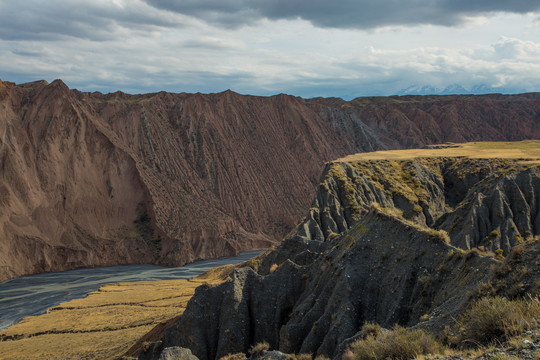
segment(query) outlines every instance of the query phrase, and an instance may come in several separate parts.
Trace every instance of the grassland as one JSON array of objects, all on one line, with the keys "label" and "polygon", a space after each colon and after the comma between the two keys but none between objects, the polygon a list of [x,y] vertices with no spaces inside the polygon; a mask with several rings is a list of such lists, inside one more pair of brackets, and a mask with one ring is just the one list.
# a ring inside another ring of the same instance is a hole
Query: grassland
[{"label": "grassland", "polygon": [[517,142],[477,142],[457,144],[451,143],[440,145],[429,146],[423,149],[397,150],[381,151],[353,154],[337,160],[334,162],[353,162],[367,160],[411,160],[417,158],[444,157],[460,157],[490,159],[494,158],[509,159],[516,159],[523,163],[532,164],[540,164],[540,140],[529,140]]},{"label": "grassland", "polygon": [[73,300],[49,309],[45,315],[24,318],[20,323],[0,332],[0,359],[114,359],[120,357],[136,344],[141,337],[172,319],[182,314],[196,287],[204,283],[215,284],[223,281],[233,265],[213,269],[191,280],[171,280],[108,284],[89,294],[86,298]]}]

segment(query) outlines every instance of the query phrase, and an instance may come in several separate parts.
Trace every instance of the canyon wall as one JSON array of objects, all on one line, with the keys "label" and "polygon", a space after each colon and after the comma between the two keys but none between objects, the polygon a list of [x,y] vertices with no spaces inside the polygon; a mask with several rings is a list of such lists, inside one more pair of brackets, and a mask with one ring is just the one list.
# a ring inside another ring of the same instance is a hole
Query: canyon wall
[{"label": "canyon wall", "polygon": [[0,281],[27,274],[92,266],[147,263],[178,266],[198,259],[229,255],[245,250],[267,247],[289,232],[308,208],[325,162],[356,152],[417,146],[448,141],[515,140],[540,137],[540,94],[509,95],[361,98],[348,102],[338,99],[306,99],[285,95],[258,97],[241,95],[228,91],[217,94],[181,94],[161,93],[140,95],[88,93],[71,90],[58,79],[50,84],[42,81],[19,85],[0,81]]}]

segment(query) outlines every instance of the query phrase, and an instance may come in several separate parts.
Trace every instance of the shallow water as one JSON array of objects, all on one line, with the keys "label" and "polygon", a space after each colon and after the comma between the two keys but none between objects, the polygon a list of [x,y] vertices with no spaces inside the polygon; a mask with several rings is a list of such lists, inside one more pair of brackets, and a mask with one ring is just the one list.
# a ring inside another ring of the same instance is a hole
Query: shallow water
[{"label": "shallow water", "polygon": [[149,280],[185,279],[198,275],[211,268],[228,264],[236,264],[256,256],[260,251],[242,253],[237,256],[200,261],[180,267],[168,268],[152,265],[129,265],[71,270],[57,273],[45,273],[17,278],[0,284],[0,331],[22,320],[24,317],[43,314],[49,308],[70,300],[84,297],[89,293],[97,290],[104,284],[120,282],[129,282]]}]

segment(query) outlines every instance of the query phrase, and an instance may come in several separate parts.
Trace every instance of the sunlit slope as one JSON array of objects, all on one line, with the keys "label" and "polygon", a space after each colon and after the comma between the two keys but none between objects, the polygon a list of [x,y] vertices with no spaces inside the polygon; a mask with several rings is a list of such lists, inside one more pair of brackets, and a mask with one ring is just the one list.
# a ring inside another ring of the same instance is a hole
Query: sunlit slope
[{"label": "sunlit slope", "polygon": [[458,144],[450,143],[442,145],[434,145],[421,149],[381,151],[354,154],[336,160],[335,162],[351,162],[367,160],[409,160],[417,158],[446,157],[465,157],[473,159],[485,158],[486,159],[498,158],[507,159],[516,159],[529,162],[540,163],[540,141],[536,140],[528,140],[517,142],[475,142]]}]

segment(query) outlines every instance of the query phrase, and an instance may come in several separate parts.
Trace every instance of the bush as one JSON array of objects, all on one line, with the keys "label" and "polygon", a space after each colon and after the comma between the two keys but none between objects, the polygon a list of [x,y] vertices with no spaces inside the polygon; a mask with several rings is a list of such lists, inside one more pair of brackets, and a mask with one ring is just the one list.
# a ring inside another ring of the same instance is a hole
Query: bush
[{"label": "bush", "polygon": [[250,259],[248,265],[250,267],[256,272],[258,271],[258,268],[260,260],[258,259]]},{"label": "bush", "polygon": [[287,360],[313,360],[312,355],[308,354],[299,354],[297,355],[295,354],[291,354],[287,356]]},{"label": "bush", "polygon": [[323,355],[319,355],[313,360],[330,360],[329,358]]},{"label": "bush", "polygon": [[220,358],[220,360],[246,360],[246,358],[245,354],[241,353],[237,353],[233,354],[229,354]]},{"label": "bush", "polygon": [[[421,330],[411,330],[396,325],[392,330],[386,331],[369,324],[369,331],[366,331],[366,335],[364,339],[354,342],[351,346],[351,350],[355,359],[362,360],[375,359],[384,359],[388,358],[395,359],[409,359],[418,357],[420,355],[435,354],[440,352],[442,348],[431,335]],[[373,331],[376,331],[376,335],[372,335]]]},{"label": "bush", "polygon": [[266,342],[261,342],[257,344],[252,346],[249,351],[249,353],[251,356],[255,356],[260,355],[269,349],[269,344]]},{"label": "bush", "polygon": [[369,337],[376,337],[380,334],[383,329],[382,328],[379,324],[366,322],[368,323],[363,324],[361,335],[363,340]]},{"label": "bush", "polygon": [[540,325],[540,301],[537,297],[526,300],[519,299],[511,301],[501,297],[494,297],[492,298],[483,298],[478,301],[467,311],[463,314],[458,323],[460,328],[459,343],[463,345],[487,345],[506,340],[536,326]]}]

